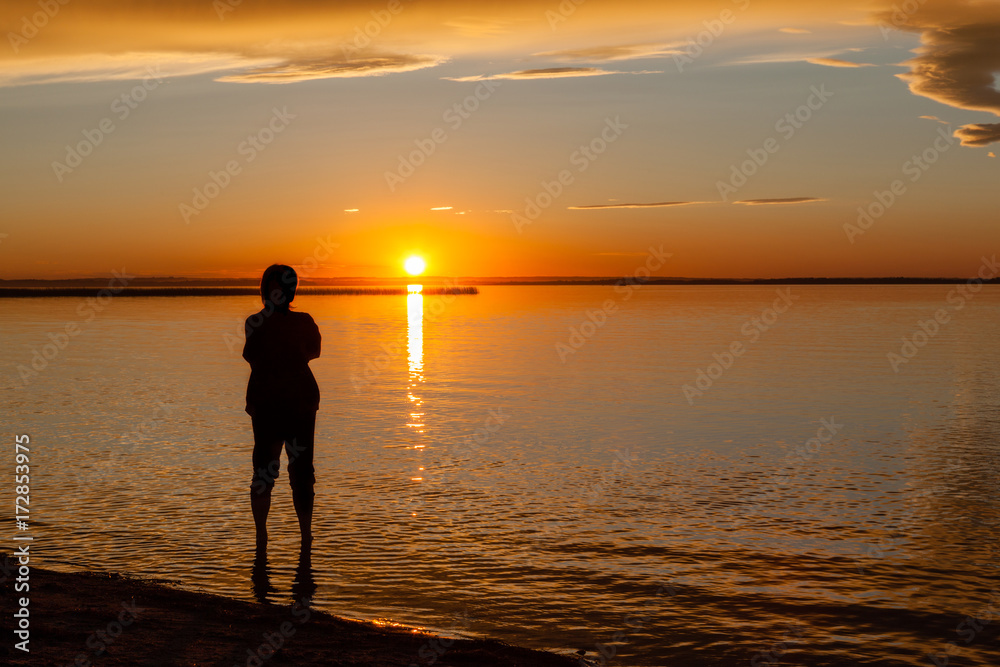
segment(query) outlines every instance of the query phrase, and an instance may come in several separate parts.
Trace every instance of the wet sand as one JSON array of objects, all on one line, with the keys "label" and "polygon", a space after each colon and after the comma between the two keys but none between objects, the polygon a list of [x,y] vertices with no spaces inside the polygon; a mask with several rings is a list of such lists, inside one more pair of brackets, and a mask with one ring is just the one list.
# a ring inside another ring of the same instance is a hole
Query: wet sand
[{"label": "wet sand", "polygon": [[[409,667],[415,665],[562,667],[578,664],[574,659],[488,640],[447,639],[411,630],[348,620],[310,609],[300,601],[286,605],[249,603],[219,596],[179,590],[168,586],[114,574],[64,573],[31,567],[29,593],[15,593],[13,575],[3,582],[3,613],[0,663],[12,665],[207,665],[261,667],[265,665],[377,665]],[[14,648],[13,627],[16,599],[26,595],[30,598],[30,655]]]}]

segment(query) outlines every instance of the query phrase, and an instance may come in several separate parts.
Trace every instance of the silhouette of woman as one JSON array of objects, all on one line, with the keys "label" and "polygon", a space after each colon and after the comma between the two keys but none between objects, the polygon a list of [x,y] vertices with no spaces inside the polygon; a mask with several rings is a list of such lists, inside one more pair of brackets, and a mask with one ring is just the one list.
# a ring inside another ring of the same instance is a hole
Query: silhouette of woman
[{"label": "silhouette of woman", "polygon": [[298,280],[295,271],[289,266],[275,264],[264,270],[260,286],[263,309],[246,319],[243,357],[251,366],[246,398],[246,411],[251,417],[254,440],[253,463],[250,498],[256,529],[256,544],[259,551],[267,546],[267,522],[273,486],[278,476],[280,455],[284,446],[288,459],[288,474],[304,550],[308,549],[312,542],[311,522],[313,509],[315,477],[313,463],[315,420],[319,402],[319,388],[307,362],[320,356],[321,338],[317,325],[308,313],[290,311]]}]

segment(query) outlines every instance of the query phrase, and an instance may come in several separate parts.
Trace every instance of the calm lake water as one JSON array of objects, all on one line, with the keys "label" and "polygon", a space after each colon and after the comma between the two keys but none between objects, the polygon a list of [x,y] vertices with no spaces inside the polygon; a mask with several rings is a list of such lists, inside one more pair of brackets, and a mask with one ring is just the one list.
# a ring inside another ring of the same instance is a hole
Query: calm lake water
[{"label": "calm lake water", "polygon": [[[312,563],[316,606],[337,614],[428,628],[598,658],[602,646],[615,665],[931,664],[998,664],[1000,613],[1000,286],[959,297],[946,286],[794,286],[781,298],[774,287],[641,287],[628,295],[609,286],[483,287],[479,296],[301,296],[295,306],[314,315],[323,335],[323,356],[311,363],[322,393],[317,429],[317,509]],[[116,570],[253,600],[254,533],[248,502],[252,439],[243,399],[250,367],[241,359],[242,319],[260,307],[253,297],[114,298],[91,320],[81,298],[5,299],[0,308],[0,361],[5,432],[31,434],[33,547],[38,565],[62,569]],[[284,469],[272,507],[268,581],[257,571],[256,592],[275,602],[290,601],[297,578],[298,536]],[[25,383],[18,374],[67,322],[78,322],[81,332]],[[941,308],[950,319],[928,337],[919,328]],[[0,497],[9,509],[14,489],[5,483]]]}]

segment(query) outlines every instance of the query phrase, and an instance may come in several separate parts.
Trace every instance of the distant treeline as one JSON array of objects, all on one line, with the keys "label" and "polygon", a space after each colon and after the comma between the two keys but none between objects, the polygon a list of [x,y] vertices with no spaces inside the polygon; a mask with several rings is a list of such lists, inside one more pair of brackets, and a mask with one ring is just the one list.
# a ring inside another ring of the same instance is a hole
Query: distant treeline
[{"label": "distant treeline", "polygon": [[[0,297],[90,297],[109,293],[119,296],[148,297],[233,296],[260,296],[260,290],[256,287],[212,287],[191,286],[187,287],[127,287],[116,290],[104,288],[88,287],[52,287],[8,288],[0,287]],[[297,290],[297,295],[384,295],[395,296],[406,295],[410,293],[407,288],[341,287],[302,287]],[[478,287],[424,287],[420,293],[424,295],[475,295],[479,293]]]},{"label": "distant treeline", "polygon": [[[483,285],[547,286],[610,285],[621,285],[700,286],[809,285],[932,285],[964,283],[979,280],[979,277],[967,278],[927,278],[897,277],[875,278],[795,278],[749,279],[655,278],[647,278],[632,276],[615,278],[578,278],[563,279],[557,278],[521,279],[514,281],[475,279],[471,280]],[[986,284],[1000,284],[1000,277],[980,281]]]}]

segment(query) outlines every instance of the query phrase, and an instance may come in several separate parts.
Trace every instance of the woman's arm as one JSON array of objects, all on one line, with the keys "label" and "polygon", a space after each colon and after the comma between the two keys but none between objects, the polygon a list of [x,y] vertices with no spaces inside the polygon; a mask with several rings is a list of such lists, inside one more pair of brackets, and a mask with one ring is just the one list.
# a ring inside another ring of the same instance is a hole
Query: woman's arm
[{"label": "woman's arm", "polygon": [[308,335],[306,349],[306,356],[307,360],[318,358],[321,353],[321,335],[315,322],[310,315],[309,321]]},{"label": "woman's arm", "polygon": [[255,360],[259,358],[259,345],[252,335],[255,328],[251,323],[252,316],[247,318],[244,328],[245,332],[245,343],[242,354],[243,358],[248,362],[252,364]]}]

